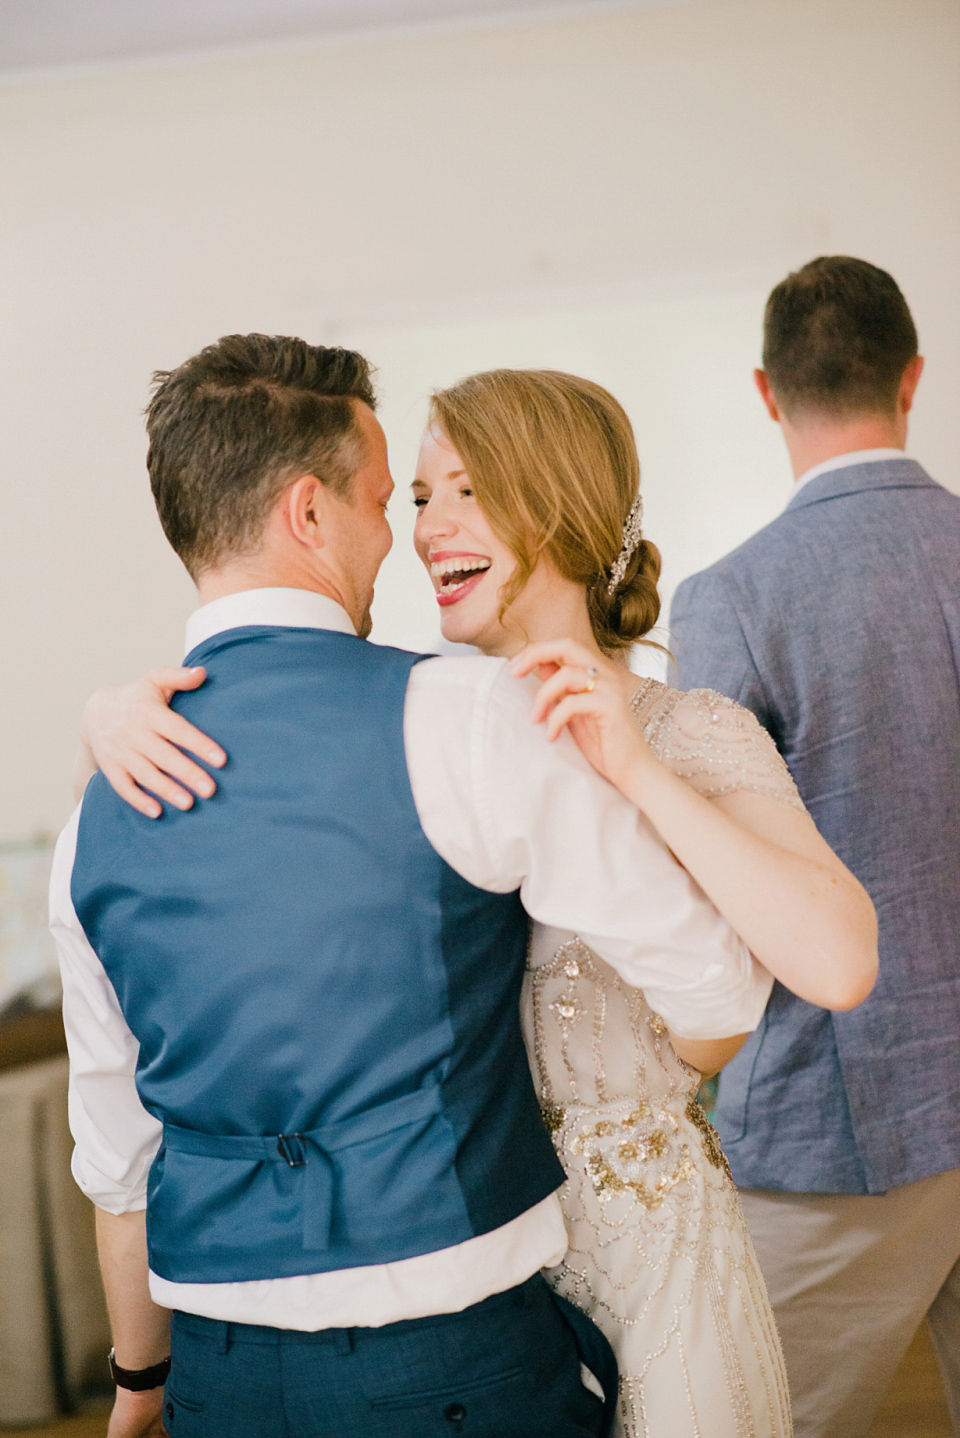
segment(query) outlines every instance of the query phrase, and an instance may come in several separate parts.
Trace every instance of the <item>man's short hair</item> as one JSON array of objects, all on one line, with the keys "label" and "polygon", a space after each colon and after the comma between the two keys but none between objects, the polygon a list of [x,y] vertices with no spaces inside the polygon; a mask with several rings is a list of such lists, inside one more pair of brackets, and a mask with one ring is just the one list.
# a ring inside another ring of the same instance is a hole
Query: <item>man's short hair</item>
[{"label": "man's short hair", "polygon": [[893,414],[904,368],[918,354],[918,339],[913,319],[899,287],[887,272],[862,260],[845,256],[818,257],[776,285],[765,306],[763,364],[776,400],[788,418],[813,415],[842,419],[868,414]]},{"label": "man's short hair", "polygon": [[171,371],[154,374],[155,391],[146,411],[149,446],[147,465],[160,520],[169,541],[193,577],[227,559],[256,550],[271,509],[287,484],[302,474],[312,474],[338,494],[348,495],[353,477],[364,461],[364,444],[351,400],[376,407],[369,363],[358,353],[347,349],[310,345],[301,339],[254,334],[225,336]]}]

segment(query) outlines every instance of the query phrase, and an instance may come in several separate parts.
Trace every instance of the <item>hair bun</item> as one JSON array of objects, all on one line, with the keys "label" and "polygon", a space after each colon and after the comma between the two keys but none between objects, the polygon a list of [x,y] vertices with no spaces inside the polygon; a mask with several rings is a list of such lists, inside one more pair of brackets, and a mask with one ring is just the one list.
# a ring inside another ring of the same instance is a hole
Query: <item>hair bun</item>
[{"label": "hair bun", "polygon": [[650,540],[642,539],[629,563],[623,580],[612,596],[608,592],[607,575],[600,575],[588,591],[588,604],[591,621],[597,641],[603,649],[610,651],[620,650],[638,641],[654,627],[659,617],[661,606],[658,583],[662,565],[659,550]]}]

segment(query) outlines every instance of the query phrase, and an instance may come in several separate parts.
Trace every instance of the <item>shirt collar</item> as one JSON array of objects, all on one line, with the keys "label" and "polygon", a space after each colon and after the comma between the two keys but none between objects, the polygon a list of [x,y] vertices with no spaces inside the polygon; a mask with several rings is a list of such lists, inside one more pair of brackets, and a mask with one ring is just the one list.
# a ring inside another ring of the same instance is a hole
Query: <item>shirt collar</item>
[{"label": "shirt collar", "polygon": [[211,601],[193,612],[187,619],[185,641],[187,655],[200,644],[223,631],[251,625],[325,629],[355,636],[355,628],[345,610],[333,599],[311,591],[294,588],[272,587],[246,590]]},{"label": "shirt collar", "polygon": [[833,457],[810,468],[796,479],[791,494],[791,499],[809,482],[823,474],[839,469],[871,463],[904,458],[904,451],[896,448],[876,448],[846,453]]}]

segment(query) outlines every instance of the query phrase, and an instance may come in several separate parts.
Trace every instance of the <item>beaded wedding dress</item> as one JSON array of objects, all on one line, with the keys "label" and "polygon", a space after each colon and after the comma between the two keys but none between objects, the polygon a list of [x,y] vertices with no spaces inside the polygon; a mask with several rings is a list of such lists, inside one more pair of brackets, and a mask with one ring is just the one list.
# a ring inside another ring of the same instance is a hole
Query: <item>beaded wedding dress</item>
[{"label": "beaded wedding dress", "polygon": [[[621,1376],[618,1438],[787,1438],[792,1433],[786,1375],[772,1312],[726,1159],[696,1096],[699,1076],[674,1053],[664,1023],[643,998],[573,934],[534,926],[523,1000],[525,1034],[543,1111],[569,1179],[560,1192],[571,1243],[563,1264],[547,1275],[557,1290],[592,1316],[616,1350]],[[772,741],[753,716],[732,701],[704,689],[684,694],[654,680],[644,680],[632,703],[646,739],[662,761],[708,798],[748,788],[802,809],[796,788]]]}]

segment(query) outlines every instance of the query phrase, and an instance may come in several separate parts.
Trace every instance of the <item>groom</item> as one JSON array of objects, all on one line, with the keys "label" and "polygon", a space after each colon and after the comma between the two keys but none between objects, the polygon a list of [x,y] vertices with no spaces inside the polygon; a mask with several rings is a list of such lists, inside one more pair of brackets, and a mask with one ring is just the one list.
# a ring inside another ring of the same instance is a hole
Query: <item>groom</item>
[{"label": "groom", "polygon": [[110,1438],[155,1434],[232,1438],[473,1435],[587,1435],[610,1431],[616,1368],[599,1330],[550,1291],[538,1271],[560,1261],[567,1243],[556,1191],[565,1178],[538,1112],[517,1016],[530,913],[545,923],[575,929],[688,1038],[740,1033],[757,1023],[771,984],[630,805],[588,766],[568,737],[551,746],[530,720],[531,687],[496,660],[429,659],[365,643],[375,576],[392,540],[384,511],[393,487],[366,362],[355,353],[255,335],[227,337],[161,378],[148,412],[150,480],[165,533],[196,581],[201,606],[188,621],[188,663],[206,668],[207,683],[178,701],[179,711],[223,741],[230,758],[214,795],[187,813],[170,806],[152,823],[96,777],[58,844],[50,906],[63,969],[76,1178],[97,1207],[101,1261],[114,1335],[113,1370],[118,1387]]}]

